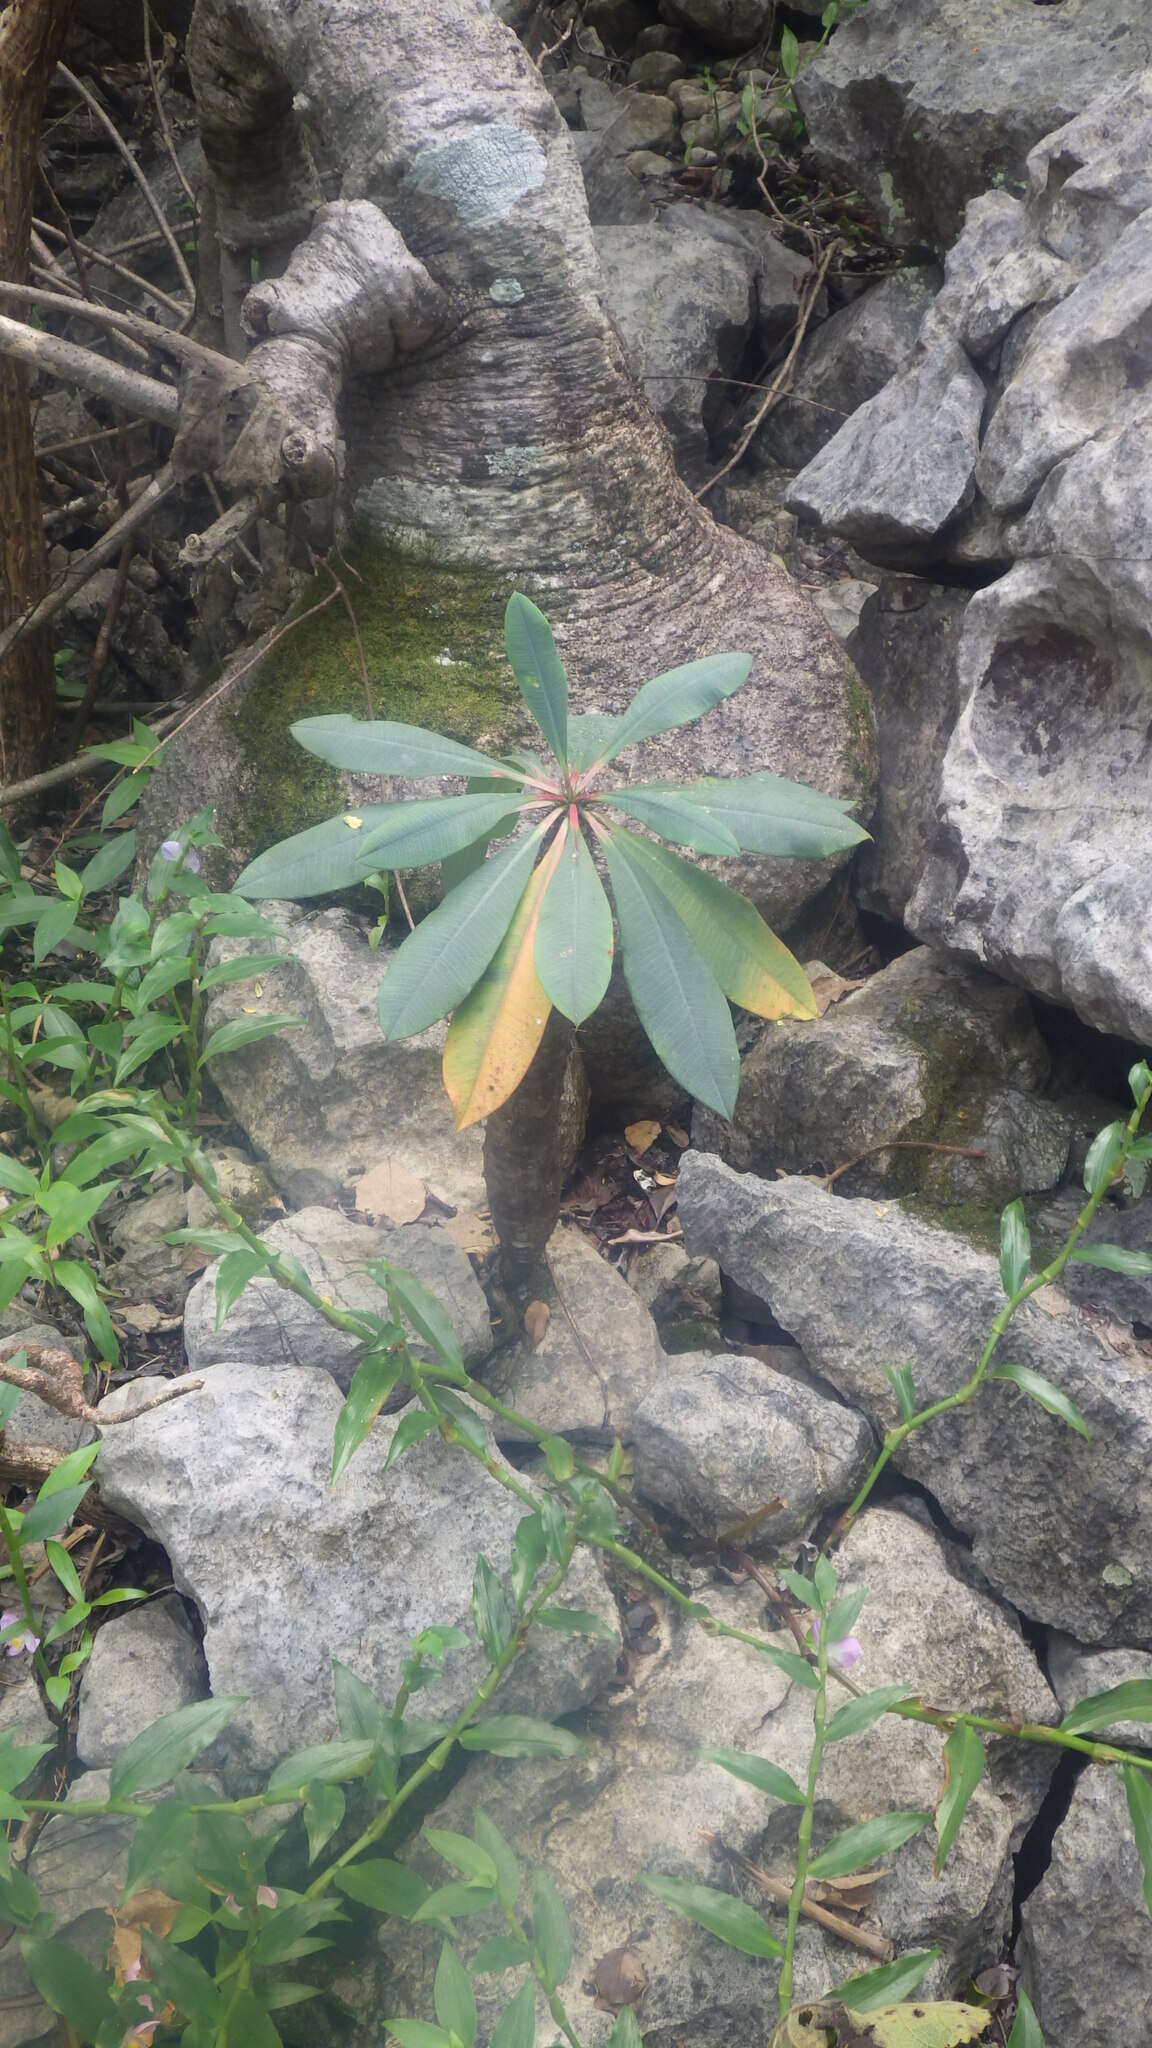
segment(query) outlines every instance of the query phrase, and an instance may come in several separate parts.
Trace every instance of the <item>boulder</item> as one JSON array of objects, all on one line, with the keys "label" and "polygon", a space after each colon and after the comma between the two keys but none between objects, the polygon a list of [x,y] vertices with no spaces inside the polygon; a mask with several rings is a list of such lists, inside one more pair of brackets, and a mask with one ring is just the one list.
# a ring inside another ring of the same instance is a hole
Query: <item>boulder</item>
[{"label": "boulder", "polygon": [[722,1307],[721,1278],[716,1261],[691,1259],[678,1241],[641,1247],[627,1275],[628,1283],[654,1317],[657,1325],[691,1316],[719,1317]]},{"label": "boulder", "polygon": [[[115,1271],[118,1294],[171,1311],[182,1313],[190,1286],[207,1262],[205,1251],[191,1243],[168,1244],[168,1235],[188,1227],[204,1229],[216,1224],[216,1213],[206,1194],[193,1184],[186,1187],[178,1176],[158,1175],[147,1192],[134,1189],[128,1199],[110,1204],[107,1214],[108,1241],[119,1256]],[[268,1180],[243,1154],[229,1147],[206,1147],[222,1195],[253,1225],[259,1218],[268,1200]]]},{"label": "boulder", "polygon": [[96,1769],[112,1766],[121,1750],[161,1716],[208,1696],[208,1687],[203,1655],[181,1601],[174,1596],[138,1607],[105,1624],[97,1631],[91,1657],[83,1669],[76,1739],[76,1755],[85,1766]]},{"label": "boulder", "polygon": [[708,1543],[778,1499],[783,1506],[748,1534],[747,1547],[777,1553],[807,1534],[824,1509],[847,1503],[872,1462],[877,1447],[864,1417],[750,1356],[685,1354],[658,1380],[637,1411],[634,1424],[636,1451],[634,1482],[637,1493],[668,1513],[698,1538]]},{"label": "boulder", "polygon": [[[1087,1441],[1009,1383],[988,1382],[972,1403],[923,1425],[895,1452],[893,1464],[929,1490],[956,1528],[971,1540],[973,1561],[992,1588],[1027,1613],[1093,1646],[1152,1645],[1152,1380],[1143,1357],[1052,1288],[1033,1297],[1015,1316],[1003,1356],[1041,1373],[1076,1405],[1090,1433]],[[799,1178],[769,1183],[741,1176],[715,1157],[689,1151],[679,1173],[679,1211],[689,1252],[710,1254],[745,1288],[769,1303],[776,1320],[798,1341],[810,1366],[884,1432],[899,1415],[884,1366],[905,1362],[913,1372],[918,1403],[928,1404],[956,1390],[979,1362],[1004,1297],[995,1257],[888,1204],[838,1198]]]},{"label": "boulder", "polygon": [[[497,1351],[483,1373],[484,1383],[504,1404],[521,1412],[539,1427],[595,1443],[632,1442],[635,1410],[667,1369],[651,1315],[620,1275],[579,1230],[560,1225],[550,1239],[539,1279],[539,1295],[531,1306],[548,1310],[542,1331],[521,1329],[511,1347]],[[525,1433],[497,1416],[493,1424],[500,1442],[525,1442]]]},{"label": "boulder", "polygon": [[[1095,1305],[1119,1320],[1138,1327],[1145,1337],[1152,1329],[1152,1274],[1114,1272],[1080,1262],[1070,1262],[1065,1270],[1064,1284],[1070,1296],[1079,1303]],[[1085,1234],[1085,1244],[1109,1243],[1138,1254],[1152,1254],[1152,1198],[1146,1197],[1123,1209],[1109,1202],[1101,1207]],[[1065,1219],[1064,1228],[1070,1228],[1070,1219]]]},{"label": "boulder", "polygon": [[[230,1785],[248,1788],[290,1751],[325,1739],[335,1731],[331,1664],[338,1657],[391,1702],[412,1637],[433,1623],[464,1626],[472,1639],[420,1695],[421,1715],[453,1717],[471,1695],[487,1667],[471,1622],[471,1590],[478,1554],[503,1574],[523,1505],[472,1458],[434,1434],[409,1449],[390,1472],[384,1468],[398,1422],[380,1417],[334,1488],[331,1483],[333,1432],[342,1397],[328,1374],[314,1367],[228,1363],[207,1368],[202,1389],[106,1432],[101,1449],[101,1496],[166,1548],[177,1588],[196,1603],[205,1625],[204,1652],[213,1693],[240,1694],[247,1702],[212,1750]],[[553,1718],[588,1703],[612,1674],[618,1649],[614,1603],[596,1566],[581,1552],[566,1584],[565,1598],[600,1615],[612,1631],[609,1638],[548,1635],[541,1648],[531,1644],[500,1690],[500,1710]],[[493,1446],[489,1456],[498,1470],[510,1471]],[[122,1391],[108,1399],[123,1408]]]},{"label": "boulder", "polygon": [[981,420],[986,394],[982,380],[958,343],[945,336],[926,348],[919,347],[892,381],[858,408],[796,478],[788,497],[789,507],[866,550],[871,543],[890,549],[934,540],[972,501]]},{"label": "boulder", "polygon": [[[1064,1716],[1087,1698],[1132,1681],[1152,1682],[1152,1652],[1129,1649],[1088,1651],[1069,1637],[1054,1631],[1049,1638],[1047,1653],[1048,1675]],[[1152,1727],[1147,1720],[1122,1719],[1092,1731],[1091,1740],[1152,1749]]]},{"label": "boulder", "polygon": [[774,0],[667,0],[662,10],[673,21],[696,33],[709,49],[739,52],[747,51],[772,32],[774,18]]},{"label": "boulder", "polygon": [[966,1144],[973,1098],[1009,1086],[1027,1088],[1041,1083],[1047,1072],[1048,1056],[1033,1022],[1029,1000],[1018,991],[926,947],[904,954],[813,1022],[784,1021],[764,1030],[742,1062],[740,1091],[731,1124],[698,1105],[693,1113],[693,1139],[697,1148],[716,1152],[742,1170],[795,1172],[821,1166],[825,1172],[876,1148],[878,1157],[862,1163],[865,1175],[881,1188],[898,1172],[901,1186],[918,1186],[930,1154],[883,1155],[878,1149],[896,1140],[919,1138]]},{"label": "boulder", "polygon": [[804,468],[837,433],[844,419],[852,415],[899,371],[911,352],[940,276],[931,269],[906,268],[881,281],[835,313],[805,339],[790,394],[775,407],[749,447],[748,460],[755,467],[765,458],[793,469]]},{"label": "boulder", "polygon": [[1117,1770],[1090,1767],[1078,1778],[1067,1814],[1056,1832],[1050,1863],[1036,1888],[1023,1903],[1019,1954],[1026,1983],[1046,2042],[1083,2048],[1113,2048],[1123,2033],[1137,2038],[1152,2022],[1152,1956],[1141,1862],[1135,1846],[1123,1783]]},{"label": "boulder", "polygon": [[1099,94],[1064,126],[1038,143],[1028,158],[1029,191],[1045,246],[1082,273],[1107,254],[1128,225],[1152,204],[1152,69],[1142,69],[1109,90]]},{"label": "boulder", "polygon": [[883,579],[873,599],[865,604],[848,648],[872,699],[876,715],[880,798],[870,826],[873,842],[860,847],[853,868],[856,897],[862,907],[899,923],[921,878],[936,825],[938,791],[943,760],[959,710],[960,693],[955,656],[968,592],[903,575]]},{"label": "boulder", "polygon": [[[369,1225],[333,1210],[309,1208],[271,1225],[261,1238],[272,1250],[301,1262],[314,1288],[340,1308],[370,1309],[387,1317],[387,1297],[365,1269],[367,1262],[382,1259],[411,1271],[448,1311],[466,1361],[474,1364],[486,1357],[492,1342],[486,1301],[467,1256],[441,1226],[416,1223],[399,1227]],[[320,1312],[264,1275],[251,1279],[222,1324],[217,1322],[216,1283],[221,1261],[215,1261],[191,1289],[185,1313],[185,1347],[190,1371],[232,1360],[268,1371],[286,1365],[320,1367],[346,1390],[364,1345],[354,1334],[335,1329]]]},{"label": "boulder", "polygon": [[[377,1018],[377,991],[395,947],[388,939],[372,954],[364,925],[342,909],[304,910],[278,903],[271,912],[292,960],[263,981],[260,1001],[273,1010],[302,1017],[302,1026],[255,1042],[213,1063],[213,1080],[277,1186],[294,1205],[327,1202],[366,1171],[388,1160],[423,1181],[434,1195],[451,1205],[474,1209],[483,1203],[483,1129],[457,1134],[440,1072],[446,1025],[439,1024],[399,1044],[385,1044]],[[210,1033],[253,1005],[252,982],[222,983],[211,991],[204,1020]],[[217,940],[213,960],[267,949],[267,940]]]},{"label": "boulder", "polygon": [[875,205],[887,239],[901,247],[932,240],[944,247],[954,239],[967,200],[991,184],[1022,187],[1030,150],[1053,129],[1075,117],[1099,92],[1128,79],[1148,63],[1148,44],[1141,17],[1128,0],[1064,0],[1062,5],[1018,5],[1015,0],[870,0],[840,25],[820,57],[801,71],[795,90],[815,152],[839,183],[861,189]]},{"label": "boulder", "polygon": [[[656,92],[639,92],[625,99],[612,120],[597,130],[593,147],[579,149],[590,216],[593,226],[644,222],[652,218],[652,206],[627,171],[627,159],[635,152],[665,151],[675,144],[678,134],[678,111],[670,98]],[[629,184],[634,188],[635,199],[630,199]]]},{"label": "boulder", "polygon": [[944,1204],[975,1203],[999,1210],[1019,1196],[1048,1192],[1058,1186],[1067,1168],[1076,1125],[1074,1117],[1056,1103],[1012,1088],[981,1097],[979,1092],[962,1100],[955,1113],[957,1136],[962,1122],[964,1149],[956,1153],[926,1154],[917,1177],[924,1199]]}]

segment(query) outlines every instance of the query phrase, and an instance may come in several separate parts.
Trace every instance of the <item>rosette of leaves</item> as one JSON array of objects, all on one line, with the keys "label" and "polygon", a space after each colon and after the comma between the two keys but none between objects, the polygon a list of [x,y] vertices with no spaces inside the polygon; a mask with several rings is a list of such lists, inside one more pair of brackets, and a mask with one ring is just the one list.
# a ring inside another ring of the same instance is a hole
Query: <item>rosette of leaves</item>
[{"label": "rosette of leaves", "polygon": [[665,1068],[695,1098],[730,1118],[738,1089],[739,1060],[729,1003],[768,1019],[817,1015],[808,977],[748,900],[671,848],[702,854],[825,858],[868,838],[844,803],[769,773],[677,784],[617,780],[611,766],[628,748],[701,717],[747,681],[752,657],[737,652],[706,657],[652,678],[619,715],[570,715],[567,678],[546,618],[530,600],[516,593],[506,608],[506,646],[522,695],[551,752],[549,762],[525,752],[500,760],[421,728],[342,715],[309,718],[291,727],[298,744],[332,766],[362,774],[468,777],[467,794],[388,802],[343,815],[281,842],[248,865],[235,887],[246,897],[301,899],[347,887],[376,873],[443,862],[446,894],[399,947],[379,990],[379,1017],[386,1040],[407,1039],[451,1014],[442,1070],[458,1126],[463,1129],[497,1110],[519,1085],[537,1053],[552,1009],[577,1026],[597,1008],[608,986],[615,948],[612,910],[592,852],[601,853],[615,905],[624,976],[640,1019]]}]

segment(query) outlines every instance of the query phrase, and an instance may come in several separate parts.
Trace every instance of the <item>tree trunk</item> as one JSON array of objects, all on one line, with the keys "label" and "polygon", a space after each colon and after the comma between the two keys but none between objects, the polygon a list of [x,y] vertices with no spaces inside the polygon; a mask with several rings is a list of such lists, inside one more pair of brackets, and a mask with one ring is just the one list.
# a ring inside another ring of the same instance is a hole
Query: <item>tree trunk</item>
[{"label": "tree trunk", "polygon": [[572,1024],[553,1009],[535,1060],[511,1097],[488,1118],[485,1128],[484,1175],[494,1229],[501,1245],[503,1280],[512,1292],[525,1288],[557,1223],[561,1191],[583,1139],[589,1092]]},{"label": "tree trunk", "polygon": [[[0,9],[0,279],[22,283],[27,280],[32,209],[44,101],[69,24],[73,0],[15,0]],[[0,631],[41,598],[47,589],[47,563],[25,370],[0,357]],[[0,782],[17,781],[43,767],[52,731],[55,702],[53,642],[49,628],[24,636],[0,666]]]},{"label": "tree trunk", "polygon": [[[868,796],[872,768],[869,711],[849,664],[807,599],[762,550],[714,524],[677,478],[667,437],[633,378],[599,295],[599,271],[579,166],[568,132],[533,63],[484,0],[395,0],[368,8],[352,0],[198,0],[188,53],[229,274],[247,278],[255,254],[262,280],[243,301],[242,324],[257,343],[248,359],[283,409],[274,431],[237,445],[231,482],[247,491],[275,481],[284,420],[299,412],[316,476],[322,451],[342,473],[344,507],[384,550],[410,540],[441,563],[473,563],[520,578],[553,619],[572,682],[573,708],[618,710],[646,676],[701,655],[738,646],[757,658],[752,683],[694,727],[648,745],[632,772],[680,776],[771,768],[842,796]],[[788,922],[829,877],[829,864],[749,861],[726,870],[777,922]],[[319,207],[308,134],[342,167],[341,199]],[[239,309],[225,305],[225,328],[236,333]],[[306,234],[284,272],[285,248]]]}]

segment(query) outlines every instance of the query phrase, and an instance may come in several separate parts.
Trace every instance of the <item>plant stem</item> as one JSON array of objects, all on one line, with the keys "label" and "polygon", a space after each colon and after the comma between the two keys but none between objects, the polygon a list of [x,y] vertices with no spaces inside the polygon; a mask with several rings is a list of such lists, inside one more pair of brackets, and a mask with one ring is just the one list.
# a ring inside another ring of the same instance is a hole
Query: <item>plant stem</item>
[{"label": "plant stem", "polygon": [[817,1669],[819,1681],[813,1704],[814,1733],[810,1754],[804,1806],[799,1820],[795,1874],[789,1901],[785,1947],[778,1987],[779,2010],[783,2017],[791,2007],[795,1947],[806,1882],[811,1843],[815,1799],[824,1746],[827,1705],[828,1644],[826,1627],[821,1627],[817,1647]]},{"label": "plant stem", "polygon": [[23,1066],[16,1050],[15,1036],[11,1020],[11,1009],[6,975],[0,970],[0,1002],[5,1030],[4,1050],[12,1086],[17,1095],[29,1138],[39,1154],[42,1164],[47,1162],[48,1151],[35,1111]]},{"label": "plant stem", "polygon": [[[18,1538],[6,1507],[0,1501],[0,1531],[20,1600],[26,1627],[31,1634],[38,1635],[37,1622]],[[41,1679],[46,1682],[51,1675],[39,1643],[34,1653],[34,1662]]]}]

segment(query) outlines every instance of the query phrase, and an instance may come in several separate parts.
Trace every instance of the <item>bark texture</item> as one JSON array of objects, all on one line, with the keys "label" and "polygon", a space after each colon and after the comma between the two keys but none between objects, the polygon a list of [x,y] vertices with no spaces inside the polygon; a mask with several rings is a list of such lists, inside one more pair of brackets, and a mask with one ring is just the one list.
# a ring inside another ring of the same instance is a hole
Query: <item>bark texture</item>
[{"label": "bark texture", "polygon": [[528,1282],[556,1225],[563,1186],[583,1140],[588,1104],[588,1088],[572,1025],[553,1009],[538,1054],[512,1097],[489,1117],[485,1126],[484,1173],[493,1225],[500,1242],[504,1281],[514,1291]]},{"label": "bark texture", "polygon": [[[44,101],[69,24],[73,0],[15,0],[0,9],[0,278],[21,284],[27,281],[32,209]],[[0,357],[0,631],[43,597],[47,588],[47,565],[25,370],[15,362]],[[45,628],[22,638],[0,666],[0,783],[21,779],[43,766],[52,729],[55,695],[52,637]]]},{"label": "bark texture", "polygon": [[[682,775],[772,768],[841,795],[867,795],[872,771],[869,711],[850,666],[805,597],[759,548],[716,526],[676,477],[669,443],[634,380],[599,295],[599,273],[578,163],[567,131],[533,64],[484,0],[294,0],[199,0],[188,50],[228,276],[246,278],[252,251],[266,274],[285,268],[285,244],[306,237],[287,277],[231,308],[223,285],[225,331],[260,335],[252,360],[290,411],[297,393],[312,444],[332,447],[346,507],[386,547],[417,541],[442,562],[469,561],[516,576],[552,616],[573,683],[574,709],[618,709],[647,675],[707,653],[742,646],[755,656],[754,682],[698,725],[646,747],[635,772]],[[820,886],[828,868],[748,862],[740,877],[769,914],[786,921]],[[342,171],[339,203],[322,210],[310,142]],[[349,207],[374,220],[353,276],[347,260]]]}]

